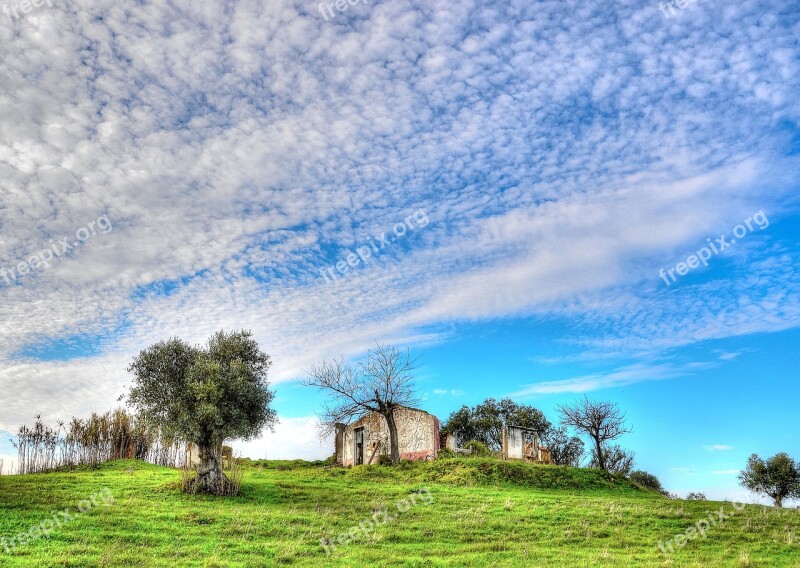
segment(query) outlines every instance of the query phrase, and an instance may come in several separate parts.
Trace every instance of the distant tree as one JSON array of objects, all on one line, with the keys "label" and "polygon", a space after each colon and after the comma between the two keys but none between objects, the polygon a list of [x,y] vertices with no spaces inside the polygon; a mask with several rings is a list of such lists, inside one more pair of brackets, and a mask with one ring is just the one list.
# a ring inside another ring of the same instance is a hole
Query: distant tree
[{"label": "distant tree", "polygon": [[593,450],[590,465],[590,467],[597,468],[616,474],[627,476],[630,474],[633,468],[635,455],[633,452],[627,451],[616,445],[604,445],[602,448],[602,459],[598,458],[597,450]]},{"label": "distant tree", "polygon": [[413,374],[416,365],[407,351],[403,353],[393,347],[380,345],[369,351],[366,360],[355,365],[345,364],[344,359],[325,361],[313,366],[304,384],[328,391],[329,398],[319,418],[325,433],[333,433],[336,423],[349,423],[374,412],[383,416],[387,424],[389,436],[391,462],[396,465],[400,460],[399,444],[395,412],[401,407],[412,407],[418,404],[418,397]]},{"label": "distant tree", "polygon": [[459,410],[452,413],[443,426],[442,432],[455,435],[461,445],[473,440],[481,442],[495,452],[500,451],[502,444],[502,431],[505,426],[516,426],[533,430],[540,439],[552,427],[541,411],[532,406],[519,404],[508,398],[498,401],[493,398],[489,398],[472,408],[463,405]]},{"label": "distant tree", "polygon": [[227,480],[222,470],[222,446],[225,439],[251,439],[260,434],[265,427],[274,427],[276,414],[270,407],[274,394],[268,387],[267,372],[271,364],[269,356],[260,350],[250,331],[224,332],[213,334],[205,348],[193,347],[177,338],[159,342],[140,352],[128,369],[134,376],[128,400],[140,416],[166,433],[197,445],[201,460],[192,489],[199,492],[220,495],[227,492]]},{"label": "distant tree", "polygon": [[629,477],[630,481],[646,489],[657,492],[663,495],[667,494],[658,478],[654,475],[644,471],[639,470],[631,472]]},{"label": "distant tree", "polygon": [[703,501],[707,500],[707,498],[705,494],[701,492],[689,492],[686,497],[686,500],[696,500]]},{"label": "distant tree", "polygon": [[764,461],[756,454],[752,454],[748,460],[746,468],[739,475],[740,484],[747,489],[756,493],[766,495],[773,499],[775,507],[782,508],[784,499],[791,498],[800,498],[800,464],[796,463],[787,453],[779,453]]},{"label": "distant tree", "polygon": [[551,427],[542,437],[542,445],[549,449],[552,461],[556,465],[575,467],[580,467],[585,455],[585,449],[584,442],[578,437],[569,435],[565,427],[555,428]]},{"label": "distant tree", "polygon": [[605,447],[608,442],[614,440],[631,431],[625,425],[625,414],[619,410],[616,404],[609,402],[595,402],[585,396],[582,400],[577,401],[571,405],[560,405],[559,409],[563,425],[573,427],[589,436],[594,443],[593,458],[593,467],[597,467],[603,470],[610,470],[607,464],[606,454],[608,453]]},{"label": "distant tree", "polygon": [[479,433],[476,423],[473,419],[472,410],[464,404],[459,410],[452,412],[441,428],[442,433],[454,435],[459,445],[462,449],[466,443],[473,440],[480,441],[485,444],[483,440],[486,437]]}]

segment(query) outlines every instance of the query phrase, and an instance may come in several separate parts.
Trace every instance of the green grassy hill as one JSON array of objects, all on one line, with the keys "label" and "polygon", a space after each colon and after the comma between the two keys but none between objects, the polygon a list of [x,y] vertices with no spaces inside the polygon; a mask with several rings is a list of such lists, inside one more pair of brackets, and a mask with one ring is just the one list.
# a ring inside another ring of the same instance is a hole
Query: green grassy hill
[{"label": "green grassy hill", "polygon": [[[730,503],[672,501],[632,486],[626,480],[594,471],[504,462],[488,459],[453,459],[388,468],[376,466],[332,470],[303,462],[252,462],[247,466],[241,496],[230,499],[183,495],[177,488],[180,472],[134,461],[115,461],[95,470],[0,478],[0,537],[8,539],[48,519],[59,519],[48,537],[18,545],[8,554],[0,542],[0,566],[263,566],[280,565],[317,566],[800,566],[800,510],[778,511],[754,505],[737,512]],[[711,516],[716,523],[682,547],[675,545],[674,537]],[[352,542],[323,549],[321,538],[334,539],[358,526]],[[674,551],[668,558],[658,547],[671,543]],[[718,521],[720,507],[726,519]],[[103,498],[109,491],[114,502]]]}]

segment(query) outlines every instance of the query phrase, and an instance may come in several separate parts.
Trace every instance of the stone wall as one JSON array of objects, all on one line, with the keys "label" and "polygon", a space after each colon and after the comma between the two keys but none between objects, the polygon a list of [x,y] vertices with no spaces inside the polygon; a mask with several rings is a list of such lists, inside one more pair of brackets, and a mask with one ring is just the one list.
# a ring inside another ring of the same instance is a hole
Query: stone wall
[{"label": "stone wall", "polygon": [[[439,422],[436,417],[420,410],[405,408],[400,408],[394,412],[397,425],[400,455],[401,459],[415,460],[433,458],[439,453]],[[365,464],[377,462],[381,454],[389,455],[390,451],[388,427],[382,415],[373,412],[350,425],[338,425],[336,429],[335,449],[338,463],[346,466],[354,464],[354,452],[355,430],[364,427],[364,444],[363,459]]]}]

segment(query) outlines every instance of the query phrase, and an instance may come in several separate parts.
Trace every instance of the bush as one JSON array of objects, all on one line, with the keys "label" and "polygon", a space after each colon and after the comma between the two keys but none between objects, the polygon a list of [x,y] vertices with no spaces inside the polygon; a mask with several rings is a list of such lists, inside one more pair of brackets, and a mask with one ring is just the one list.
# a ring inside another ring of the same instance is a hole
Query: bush
[{"label": "bush", "polygon": [[706,501],[707,499],[705,494],[701,492],[691,492],[687,494],[686,500],[697,500]]},{"label": "bush", "polygon": [[[631,473],[634,463],[635,454],[633,452],[624,450],[619,445],[613,445],[602,448],[605,465],[605,469],[610,473],[627,476]],[[596,450],[593,449],[590,467],[596,468],[600,468],[600,463],[596,454]]]},{"label": "bush", "polygon": [[475,440],[473,440],[465,444],[464,448],[470,452],[470,457],[496,457],[496,455],[487,445],[482,442]]},{"label": "bush", "polygon": [[658,492],[662,494],[666,493],[662,485],[655,475],[649,473],[644,471],[639,470],[631,473],[629,477],[630,481],[639,486],[645,489]]}]

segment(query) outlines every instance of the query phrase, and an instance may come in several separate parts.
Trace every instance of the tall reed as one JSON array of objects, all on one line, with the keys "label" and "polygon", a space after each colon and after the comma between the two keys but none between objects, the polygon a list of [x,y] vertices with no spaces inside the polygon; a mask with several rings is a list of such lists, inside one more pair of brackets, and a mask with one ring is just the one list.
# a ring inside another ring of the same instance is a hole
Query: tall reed
[{"label": "tall reed", "polygon": [[32,428],[22,425],[17,434],[17,441],[11,440],[19,454],[18,473],[22,474],[46,472],[61,468],[70,468],[78,466],[96,466],[107,461],[124,458],[137,459],[164,466],[181,467],[187,460],[187,445],[181,440],[165,436],[159,431],[121,408],[101,415],[94,413],[87,419],[72,418],[69,423],[59,422],[57,428],[47,427],[38,415]]}]

